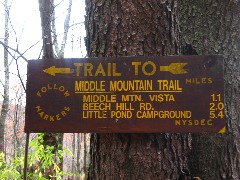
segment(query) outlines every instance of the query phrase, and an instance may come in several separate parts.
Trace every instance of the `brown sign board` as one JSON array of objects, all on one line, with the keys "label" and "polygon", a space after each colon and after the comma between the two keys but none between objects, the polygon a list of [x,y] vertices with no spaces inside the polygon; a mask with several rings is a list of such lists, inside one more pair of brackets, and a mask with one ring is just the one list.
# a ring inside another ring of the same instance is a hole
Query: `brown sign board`
[{"label": "brown sign board", "polygon": [[26,104],[26,111],[25,132],[62,132],[66,133],[89,132],[118,132],[122,133],[179,132],[217,132],[221,133],[225,132],[224,101],[223,60],[223,56],[212,55],[210,56],[177,56],[155,57],[120,57],[69,59],[31,60],[28,64],[28,70]]}]

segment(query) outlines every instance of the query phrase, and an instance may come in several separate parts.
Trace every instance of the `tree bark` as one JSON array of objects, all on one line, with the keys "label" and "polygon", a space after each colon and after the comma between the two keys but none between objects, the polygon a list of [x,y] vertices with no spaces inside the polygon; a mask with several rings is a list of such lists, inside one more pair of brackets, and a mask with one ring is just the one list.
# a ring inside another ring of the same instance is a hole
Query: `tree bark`
[{"label": "tree bark", "polygon": [[89,152],[87,146],[87,137],[86,139],[87,134],[85,133],[83,134],[84,138],[83,136],[84,145],[84,149],[83,164],[83,168],[84,174],[86,176],[84,176],[86,180],[88,167],[87,161]]},{"label": "tree bark", "polygon": [[74,152],[76,152],[75,148],[76,150],[75,146],[76,148],[75,140],[76,142],[75,137],[75,133],[72,133],[73,138],[72,139],[72,151],[73,155],[72,159],[72,163],[71,170],[72,168],[72,173],[75,173],[76,172],[75,163],[75,159],[76,153]]},{"label": "tree bark", "polygon": [[224,77],[225,81],[225,104],[226,108],[225,113],[227,120],[227,133],[223,135],[202,134],[193,136],[192,152],[190,158],[190,167],[192,175],[200,178],[209,180],[224,179],[240,179],[240,143],[239,139],[240,135],[240,113],[239,109],[240,105],[240,48],[239,44],[240,40],[240,32],[239,28],[240,20],[240,1],[231,1],[205,0],[201,1],[185,0],[181,0],[181,19],[180,17],[183,41],[183,46],[185,46],[185,53],[189,54],[222,54],[225,59],[225,73]]},{"label": "tree bark", "polygon": [[[106,57],[129,56],[146,56],[175,55],[179,54],[179,26],[178,7],[177,0],[171,0],[161,1],[151,0],[147,1],[143,0],[136,0],[132,1],[124,0],[104,0],[86,0],[87,9],[86,24],[87,33],[86,44],[89,57]],[[90,166],[88,180],[109,179],[122,179],[126,180],[143,179],[182,179],[186,176],[188,169],[186,156],[191,146],[191,136],[188,134],[166,134],[91,134]]]},{"label": "tree bark", "polygon": [[82,141],[81,138],[82,134],[81,133],[77,133],[77,158],[76,156],[77,161],[76,165],[77,169],[76,171],[80,174],[82,173],[80,165],[81,160],[80,162],[81,154],[81,145]]}]

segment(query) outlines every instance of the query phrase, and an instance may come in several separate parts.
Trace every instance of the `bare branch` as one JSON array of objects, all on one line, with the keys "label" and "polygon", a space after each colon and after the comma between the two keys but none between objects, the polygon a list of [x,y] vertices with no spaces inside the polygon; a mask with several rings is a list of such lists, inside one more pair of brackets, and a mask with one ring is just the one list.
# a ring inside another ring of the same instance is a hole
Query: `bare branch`
[{"label": "bare branch", "polygon": [[58,58],[63,58],[64,56],[64,51],[66,43],[68,32],[68,31],[70,27],[69,23],[70,21],[72,6],[72,0],[69,0],[69,5],[67,10],[68,10],[65,20],[64,25],[64,32],[62,41],[61,45],[61,49],[59,51],[59,47],[57,39],[56,26],[55,19],[56,21],[55,13],[55,9],[53,10],[52,19],[52,25],[53,41],[54,47]]},{"label": "bare branch", "polygon": [[[11,47],[6,45],[2,42],[0,40],[0,44],[2,44],[7,52],[9,53],[12,58],[16,60],[17,69],[18,75],[19,81],[20,79],[21,84],[23,87],[23,88],[25,91],[26,93],[26,88],[25,87],[22,79],[20,73],[18,64],[17,60],[21,57],[27,62],[29,61],[16,49],[12,48]],[[11,53],[8,49],[10,49],[19,54],[20,56],[17,58],[13,55]]]},{"label": "bare branch", "polygon": [[27,58],[24,57],[22,52],[21,54],[18,50],[11,47],[5,44],[1,41],[0,40],[0,44],[3,45],[3,46],[14,59],[14,57],[10,52],[8,49],[9,49],[17,53],[19,56],[18,58],[22,57],[20,58],[22,58],[27,62],[28,62]]},{"label": "bare branch", "polygon": [[0,82],[4,88],[4,84],[1,79]]},{"label": "bare branch", "polygon": [[0,93],[2,97],[3,98],[4,98],[4,94],[2,93]]},{"label": "bare branch", "polygon": [[74,27],[72,26],[81,25],[85,23],[83,22],[77,22],[79,23],[75,23],[69,26],[69,28]]},{"label": "bare branch", "polygon": [[19,67],[17,59],[16,59],[15,63],[16,61],[16,63],[18,75],[19,79],[24,90],[26,93],[26,88],[25,87],[22,79],[20,74]]},{"label": "bare branch", "polygon": [[9,6],[8,13],[8,20],[11,27],[15,35],[15,36],[16,40],[15,38],[16,42],[17,42],[17,34],[15,29],[10,18],[9,13],[12,6],[13,0],[12,0]]},{"label": "bare branch", "polygon": [[[55,18],[56,18],[55,15],[55,7],[57,6],[55,6],[53,11],[52,14],[52,25],[51,23],[52,27],[53,39],[53,43],[55,51],[58,57],[59,49],[57,38],[56,25],[55,21],[56,23]],[[53,0],[53,4],[54,2],[54,0]]]},{"label": "bare branch", "polygon": [[64,51],[66,43],[68,31],[69,29],[69,25],[71,14],[72,4],[72,0],[69,0],[69,6],[68,11],[64,24],[64,33],[63,40],[61,45],[61,49],[59,53],[60,58],[63,58],[64,56]]},{"label": "bare branch", "polygon": [[41,57],[41,55],[43,51],[43,44],[42,47],[40,51],[39,55],[37,59],[40,59]]},{"label": "bare branch", "polygon": [[64,0],[61,1],[57,4],[53,7],[55,7],[59,6]]},{"label": "bare branch", "polygon": [[[18,76],[18,74],[10,72],[8,73],[15,76]],[[0,71],[5,72],[4,70],[0,70]],[[25,75],[26,75],[26,74],[25,73]]]}]

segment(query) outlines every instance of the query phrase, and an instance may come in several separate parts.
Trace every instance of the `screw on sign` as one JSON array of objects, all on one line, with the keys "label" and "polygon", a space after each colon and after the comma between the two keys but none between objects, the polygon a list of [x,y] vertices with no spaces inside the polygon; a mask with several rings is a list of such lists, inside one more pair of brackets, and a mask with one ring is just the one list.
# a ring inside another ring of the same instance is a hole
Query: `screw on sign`
[{"label": "screw on sign", "polygon": [[129,57],[107,58],[92,58],[53,60],[44,61],[42,60],[33,60],[29,62],[28,67],[27,98],[25,132],[131,132],[143,132],[147,133],[156,132],[215,132],[224,133],[226,130],[225,126],[224,105],[223,57],[213,55],[211,56],[177,56],[155,57]]}]

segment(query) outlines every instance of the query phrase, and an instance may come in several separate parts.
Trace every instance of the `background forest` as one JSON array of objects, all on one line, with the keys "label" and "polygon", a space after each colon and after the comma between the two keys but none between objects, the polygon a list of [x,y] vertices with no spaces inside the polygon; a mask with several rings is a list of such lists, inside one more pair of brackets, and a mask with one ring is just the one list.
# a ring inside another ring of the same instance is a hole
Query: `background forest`
[{"label": "background forest", "polygon": [[[84,0],[56,0],[48,1],[44,5],[44,1],[30,0],[2,0],[0,4],[0,71],[0,142],[0,152],[3,152],[0,157],[0,179],[22,179],[24,150],[26,138],[24,131],[25,92],[27,68],[27,61],[33,59],[42,59],[45,53],[44,40],[49,38],[43,35],[48,28],[51,29],[53,48],[53,58],[63,58],[86,57],[86,52],[84,43],[85,31],[84,23],[85,7]],[[52,162],[47,162],[52,154],[58,154],[58,156],[63,162],[59,166],[63,171],[78,174],[78,179],[84,179],[84,174],[86,170],[88,162],[89,140],[89,134],[64,134],[61,141],[63,154],[52,151],[48,152],[45,146],[41,146],[41,141],[45,141],[43,134],[30,134],[29,163],[29,172],[35,174],[36,178],[41,178],[44,169],[42,158],[46,160],[47,166],[56,160],[54,157]],[[57,179],[62,179],[63,175],[68,173],[62,173]],[[45,16],[46,24],[43,24]],[[49,12],[46,11],[48,5]]]}]

